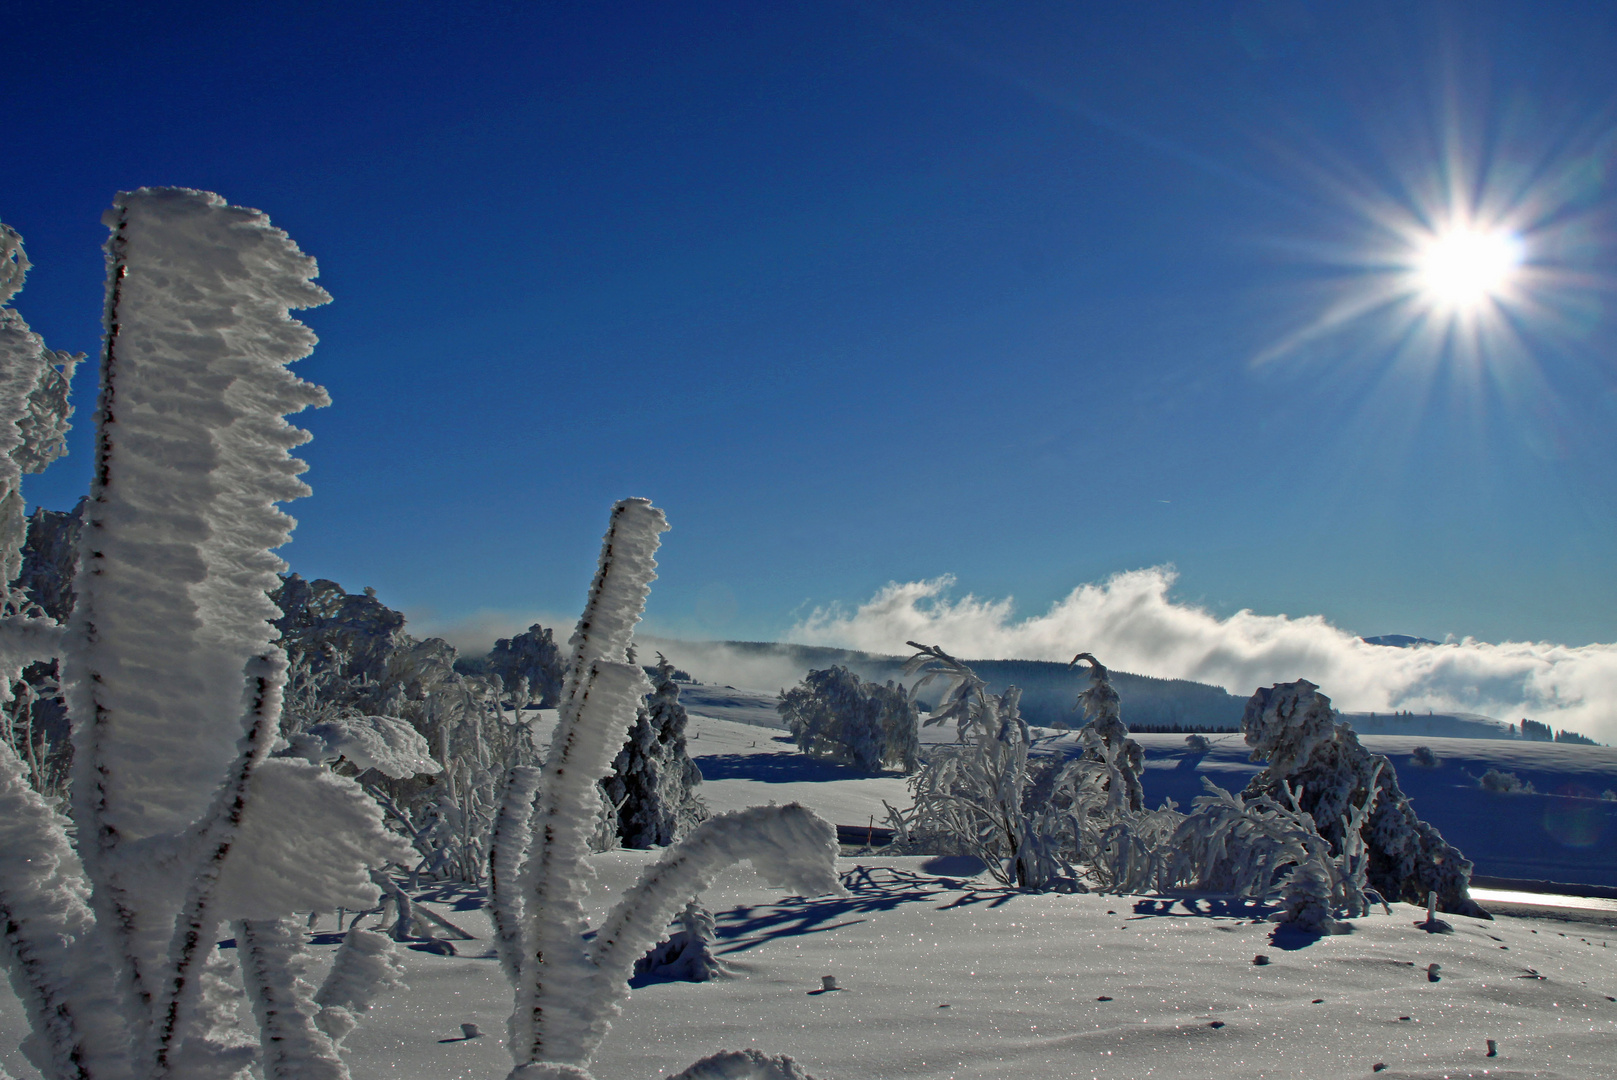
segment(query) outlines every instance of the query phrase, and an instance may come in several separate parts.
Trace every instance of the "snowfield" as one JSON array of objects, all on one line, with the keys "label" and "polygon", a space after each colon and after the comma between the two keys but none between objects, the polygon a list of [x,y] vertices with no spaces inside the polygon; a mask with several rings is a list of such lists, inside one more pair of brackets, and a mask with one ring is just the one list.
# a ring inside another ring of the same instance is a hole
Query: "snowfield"
[{"label": "snowfield", "polygon": [[[604,1080],[666,1077],[718,1049],[750,1047],[790,1055],[819,1080],[913,1077],[1130,1078],[1363,1077],[1607,1077],[1617,1059],[1617,910],[1541,911],[1548,919],[1497,914],[1493,922],[1446,916],[1454,932],[1434,935],[1415,926],[1425,912],[1402,904],[1354,922],[1353,933],[1316,939],[1276,931],[1260,910],[1211,899],[1020,893],[998,886],[968,859],[857,857],[838,863],[850,897],[790,898],[762,885],[749,868],[739,867],[703,896],[718,918],[721,957],[737,972],[731,981],[639,984],[591,1067]],[[452,957],[404,949],[410,990],[388,995],[362,1018],[344,1053],[355,1080],[497,1080],[511,1069],[503,1039],[513,997],[494,956],[480,893],[451,889],[426,893],[431,908],[478,937]],[[803,757],[774,729],[703,715],[692,702],[690,752],[714,776],[699,789],[714,811],[798,799],[837,824],[862,824],[908,794],[901,776],[871,777]],[[1376,740],[1366,744],[1393,755],[1401,780],[1436,821],[1442,787],[1488,759],[1543,786],[1580,768],[1585,787],[1603,782],[1613,750],[1466,740]],[[1186,768],[1182,737],[1145,735],[1147,796],[1154,802],[1203,773],[1237,788],[1252,769],[1238,736],[1215,742],[1212,752]],[[600,877],[587,902],[595,922],[656,853],[618,850],[589,860]],[[27,1028],[9,992],[0,1003],[0,1063],[18,1078],[38,1076],[15,1049]],[[1538,797],[1478,792],[1491,798],[1497,836],[1512,836],[1513,809]],[[1609,852],[1610,832],[1599,847],[1546,854],[1547,875],[1565,880],[1580,850]],[[1443,763],[1435,770],[1412,769],[1404,758],[1416,742],[1430,745]],[[322,965],[336,950],[334,935],[316,937]],[[555,717],[547,712],[535,735],[545,746]],[[1461,842],[1468,855],[1488,867],[1487,850]],[[842,990],[820,991],[824,975],[834,976]],[[462,1023],[475,1023],[483,1035],[463,1038]]]},{"label": "snowfield", "polygon": [[[748,1047],[789,1054],[820,1080],[920,1077],[1116,1078],[1361,1077],[1385,1063],[1385,1077],[1601,1077],[1611,1075],[1617,1024],[1617,920],[1563,923],[1501,916],[1491,923],[1450,916],[1454,933],[1429,934],[1413,925],[1425,912],[1406,906],[1357,921],[1353,934],[1319,939],[1276,937],[1274,925],[1217,902],[1088,895],[1020,894],[960,871],[964,860],[866,857],[840,860],[850,898],[787,899],[740,870],[704,897],[719,916],[722,956],[738,973],[732,981],[639,985],[597,1056],[591,1072],[602,1078],[661,1078],[718,1049]],[[511,994],[483,938],[454,959],[407,951],[410,991],[384,998],[349,1039],[353,1080],[490,1080],[505,1075],[510,1062],[501,1042]],[[650,853],[623,851],[596,856],[592,916],[605,912],[609,896],[630,885]],[[488,932],[481,912],[441,909],[480,937]],[[834,975],[843,990],[819,992],[823,975]],[[488,1034],[459,1041],[464,1021]],[[1499,1056],[1485,1057],[1491,1037]]]}]

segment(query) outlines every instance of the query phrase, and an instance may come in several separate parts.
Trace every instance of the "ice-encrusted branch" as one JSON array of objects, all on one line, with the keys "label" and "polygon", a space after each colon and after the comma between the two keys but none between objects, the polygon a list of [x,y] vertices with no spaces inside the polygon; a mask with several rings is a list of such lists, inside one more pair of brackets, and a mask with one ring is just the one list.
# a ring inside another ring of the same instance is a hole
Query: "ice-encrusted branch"
[{"label": "ice-encrusted branch", "polygon": [[0,920],[5,926],[3,950],[11,985],[39,1038],[31,1059],[48,1080],[111,1080],[129,1075],[128,1036],[106,956],[95,946],[94,919],[87,902],[89,892],[60,816],[29,786],[23,766],[5,740],[0,740]]},{"label": "ice-encrusted branch", "polygon": [[660,543],[660,534],[668,529],[665,515],[644,498],[621,499],[614,507],[586,605],[570,641],[572,656],[565,683],[562,706],[564,724],[569,701],[579,693],[591,664],[598,659],[620,662],[627,661],[635,624],[639,622],[655,573],[655,555]]},{"label": "ice-encrusted branch", "polygon": [[489,851],[490,886],[489,911],[496,951],[508,980],[515,986],[519,983],[526,950],[522,939],[524,898],[517,881],[523,860],[527,857],[533,807],[542,772],[533,766],[514,766],[508,774],[502,800],[494,822]]},{"label": "ice-encrusted branch", "polygon": [[[189,189],[145,189],[121,194],[108,214],[108,288],[94,472],[81,540],[76,604],[63,654],[64,685],[75,734],[74,812],[99,924],[111,937],[132,1009],[172,1011],[174,939],[205,930],[206,918],[176,927],[181,908],[198,909],[190,863],[212,858],[229,839],[219,831],[261,752],[252,733],[279,704],[278,671],[247,672],[250,660],[269,665],[276,609],[267,597],[284,565],[271,551],[288,540],[292,522],[274,503],[308,494],[290,450],[308,438],[283,416],[327,401],[323,390],[292,375],[287,366],[310,352],[315,337],[288,312],[330,299],[312,281],[315,264],[261,214]],[[156,875],[144,870],[155,860],[167,869]]]},{"label": "ice-encrusted branch", "polygon": [[655,554],[667,525],[664,514],[644,499],[625,499],[615,504],[584,611],[572,638],[573,655],[557,725],[542,772],[530,827],[532,840],[519,877],[522,905],[519,940],[524,951],[510,1026],[510,1046],[517,1066],[537,1061],[586,1061],[587,1027],[577,1024],[579,996],[588,993],[594,970],[581,941],[587,926],[583,905],[591,872],[584,861],[600,803],[596,781],[607,773],[633,722],[636,709],[650,685],[640,666],[627,662],[628,650],[655,572]]},{"label": "ice-encrusted branch", "polygon": [[[810,894],[842,891],[834,872],[835,828],[799,805],[755,808],[711,819],[664,855],[617,905],[592,945],[586,945],[587,922],[583,904],[593,874],[586,860],[599,802],[596,780],[609,773],[649,684],[639,666],[627,661],[632,632],[652,580],[659,534],[667,527],[662,514],[643,499],[617,503],[586,608],[573,639],[573,661],[549,755],[538,775],[515,769],[510,776],[491,865],[498,893],[494,902],[497,945],[506,971],[516,982],[516,1006],[510,1022],[510,1048],[515,1064],[509,1080],[589,1076],[585,1070],[624,994],[635,962],[657,941],[674,912],[705,888],[720,869],[742,859],[750,859],[767,880]],[[509,896],[500,884],[521,861],[519,893]]]},{"label": "ice-encrusted branch", "polygon": [[302,978],[308,959],[303,930],[295,919],[238,920],[234,926],[245,986],[263,1037],[261,1063],[266,1080],[348,1080],[348,1071],[331,1037],[314,1023],[317,1011],[311,986]]},{"label": "ice-encrusted branch", "polygon": [[595,780],[605,775],[633,720],[635,708],[650,686],[639,666],[596,659],[582,688],[564,707],[577,715],[564,741],[561,730],[544,767],[533,823],[536,841],[522,876],[525,959],[511,1026],[511,1045],[519,1065],[531,1061],[587,1062],[593,1027],[583,1020],[589,995],[594,992],[594,967],[585,950],[583,936],[588,928],[583,903],[592,874],[585,861],[599,803]]}]

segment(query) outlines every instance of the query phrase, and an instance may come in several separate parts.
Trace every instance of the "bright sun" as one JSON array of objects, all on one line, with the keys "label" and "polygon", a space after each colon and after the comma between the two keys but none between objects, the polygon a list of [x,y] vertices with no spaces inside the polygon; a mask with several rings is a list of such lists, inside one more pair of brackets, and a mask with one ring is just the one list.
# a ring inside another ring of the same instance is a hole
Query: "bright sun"
[{"label": "bright sun", "polygon": [[1515,234],[1506,230],[1486,230],[1458,225],[1428,236],[1416,251],[1413,268],[1419,292],[1434,306],[1458,314],[1472,311],[1507,294],[1523,259],[1523,244]]}]

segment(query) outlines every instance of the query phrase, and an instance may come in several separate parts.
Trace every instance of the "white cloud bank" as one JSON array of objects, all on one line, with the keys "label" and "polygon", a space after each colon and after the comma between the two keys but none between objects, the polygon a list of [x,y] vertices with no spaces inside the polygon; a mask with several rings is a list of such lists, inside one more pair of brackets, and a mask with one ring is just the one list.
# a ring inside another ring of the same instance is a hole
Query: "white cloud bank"
[{"label": "white cloud bank", "polygon": [[840,607],[817,609],[789,632],[792,641],[892,654],[905,652],[906,639],[940,645],[959,657],[1067,661],[1078,651],[1092,651],[1110,667],[1141,674],[1214,683],[1243,698],[1260,686],[1307,677],[1344,710],[1475,712],[1514,722],[1526,716],[1555,727],[1576,730],[1604,742],[1617,742],[1617,644],[1574,647],[1549,643],[1464,641],[1405,649],[1371,645],[1315,616],[1260,615],[1246,609],[1226,618],[1168,598],[1177,573],[1167,566],[1116,574],[1104,583],[1081,585],[1043,614],[1016,619],[1012,599],[949,598],[953,577],[891,584],[851,613]]}]

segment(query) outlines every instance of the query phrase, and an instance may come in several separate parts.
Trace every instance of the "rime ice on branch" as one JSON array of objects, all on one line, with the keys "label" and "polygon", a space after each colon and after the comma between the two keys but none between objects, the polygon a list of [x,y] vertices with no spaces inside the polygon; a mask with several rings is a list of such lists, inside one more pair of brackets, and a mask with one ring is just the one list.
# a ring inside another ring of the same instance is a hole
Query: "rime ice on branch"
[{"label": "rime ice on branch", "polygon": [[[123,192],[109,213],[108,282],[93,481],[80,536],[77,603],[65,633],[49,619],[0,619],[0,661],[10,665],[23,652],[59,657],[74,734],[73,814],[80,842],[76,851],[67,843],[66,822],[13,784],[0,783],[8,851],[31,852],[28,873],[0,866],[0,914],[10,926],[4,960],[31,1013],[30,1051],[48,1080],[120,1080],[125,1077],[224,1080],[251,1063],[239,1047],[214,1040],[235,1022],[225,997],[210,990],[216,932],[226,919],[259,920],[266,934],[291,912],[375,901],[364,870],[397,858],[401,846],[382,829],[378,810],[356,787],[306,763],[263,760],[277,729],[286,662],[268,621],[280,614],[266,596],[284,565],[271,551],[287,540],[293,522],[274,504],[308,493],[290,450],[308,438],[283,416],[326,401],[324,391],[293,376],[286,366],[309,353],[315,338],[288,311],[325,302],[312,261],[261,214],[185,188]],[[30,354],[25,326],[6,309],[0,343],[0,468],[29,468],[56,455],[66,418],[65,381],[41,345]],[[286,963],[248,965],[249,989],[259,1001],[277,1000],[272,970],[292,970],[299,944],[282,948]],[[24,265],[6,233],[0,292],[10,298]],[[14,577],[20,534],[0,527],[0,561]],[[311,858],[308,850],[322,830],[342,835]],[[16,757],[0,745],[0,773],[15,779]],[[341,1060],[315,1046],[325,1070],[339,1075]]]},{"label": "rime ice on branch", "polygon": [[749,858],[765,880],[809,895],[842,891],[833,869],[837,850],[834,828],[800,805],[757,807],[711,818],[662,855],[613,909],[590,943],[583,901],[593,874],[585,860],[599,807],[597,780],[606,775],[632,724],[647,682],[627,654],[654,572],[659,534],[667,528],[663,514],[641,498],[616,504],[585,610],[571,641],[573,651],[556,730],[530,808],[525,801],[535,785],[533,773],[512,771],[492,856],[496,937],[503,965],[515,984],[516,1007],[509,1025],[514,1080],[587,1076],[584,1070],[618,1010],[635,963],[659,940],[671,917],[728,865]]}]

